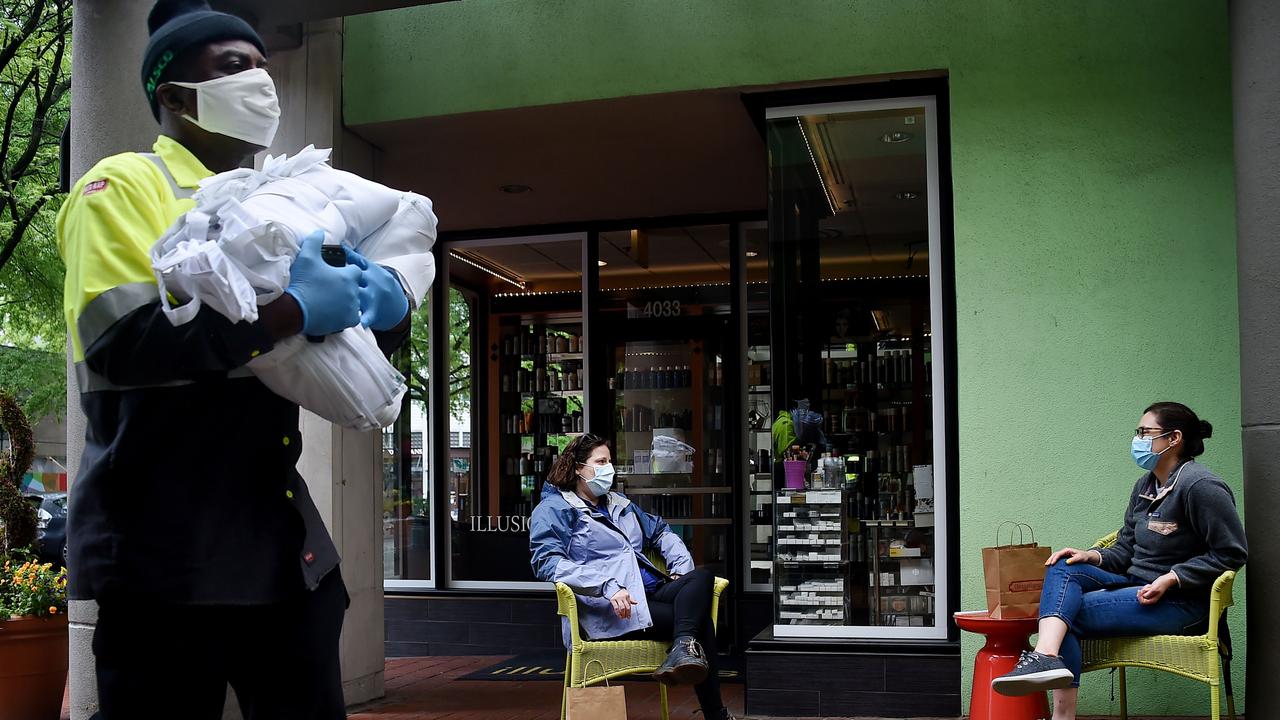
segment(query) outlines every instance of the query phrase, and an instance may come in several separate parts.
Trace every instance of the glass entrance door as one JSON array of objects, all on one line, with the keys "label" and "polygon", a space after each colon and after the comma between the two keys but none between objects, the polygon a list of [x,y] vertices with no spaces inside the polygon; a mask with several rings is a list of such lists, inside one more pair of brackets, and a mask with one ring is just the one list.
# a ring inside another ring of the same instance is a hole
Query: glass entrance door
[{"label": "glass entrance door", "polygon": [[598,237],[599,306],[592,330],[592,342],[602,344],[603,360],[596,366],[603,377],[593,383],[607,411],[593,415],[593,431],[611,439],[621,490],[648,512],[664,518],[688,546],[696,563],[730,579],[735,550],[733,462],[726,422],[726,375],[730,330],[730,226],[724,224],[601,232]]},{"label": "glass entrance door", "polygon": [[726,471],[724,355],[720,341],[725,335],[726,317],[710,315],[670,319],[632,320],[619,324],[607,338],[605,352],[611,364],[611,374],[606,376],[606,404],[611,408],[610,422],[604,436],[611,439],[618,473],[618,489],[645,510],[666,520],[673,532],[683,539],[698,566],[704,566],[720,576],[728,576],[731,539],[733,489]]}]

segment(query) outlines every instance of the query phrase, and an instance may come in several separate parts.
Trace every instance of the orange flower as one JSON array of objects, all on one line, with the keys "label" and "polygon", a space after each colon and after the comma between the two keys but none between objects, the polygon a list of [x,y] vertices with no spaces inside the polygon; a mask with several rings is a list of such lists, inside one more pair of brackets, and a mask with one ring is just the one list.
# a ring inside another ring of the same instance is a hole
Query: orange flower
[{"label": "orange flower", "polygon": [[49,611],[50,615],[56,615],[58,612],[58,608],[55,606],[50,606]]}]

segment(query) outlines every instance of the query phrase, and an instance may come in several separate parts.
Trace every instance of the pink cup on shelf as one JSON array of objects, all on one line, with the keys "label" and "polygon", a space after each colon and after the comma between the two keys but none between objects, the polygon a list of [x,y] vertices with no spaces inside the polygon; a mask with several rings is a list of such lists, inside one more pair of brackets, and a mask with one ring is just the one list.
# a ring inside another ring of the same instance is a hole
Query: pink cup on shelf
[{"label": "pink cup on shelf", "polygon": [[783,461],[784,469],[786,489],[805,490],[805,473],[807,462],[802,460],[787,460]]}]

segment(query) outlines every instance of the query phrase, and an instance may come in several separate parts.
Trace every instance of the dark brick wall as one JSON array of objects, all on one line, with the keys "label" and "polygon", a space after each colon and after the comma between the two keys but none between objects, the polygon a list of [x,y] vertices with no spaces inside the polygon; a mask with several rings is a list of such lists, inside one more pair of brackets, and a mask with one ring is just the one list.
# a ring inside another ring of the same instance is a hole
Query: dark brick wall
[{"label": "dark brick wall", "polygon": [[863,716],[886,717],[959,717],[961,710],[960,681],[961,668],[959,655],[939,656],[875,652],[807,652],[756,650],[749,648],[746,657],[746,714],[753,716],[808,716],[831,717]]},{"label": "dark brick wall", "polygon": [[387,596],[385,600],[386,657],[414,657],[438,655],[506,655],[563,650],[555,599],[473,597]]},{"label": "dark brick wall", "polygon": [[773,597],[771,593],[744,593],[737,596],[737,627],[734,639],[736,643],[737,652],[742,652],[751,640],[771,626],[773,621]]}]

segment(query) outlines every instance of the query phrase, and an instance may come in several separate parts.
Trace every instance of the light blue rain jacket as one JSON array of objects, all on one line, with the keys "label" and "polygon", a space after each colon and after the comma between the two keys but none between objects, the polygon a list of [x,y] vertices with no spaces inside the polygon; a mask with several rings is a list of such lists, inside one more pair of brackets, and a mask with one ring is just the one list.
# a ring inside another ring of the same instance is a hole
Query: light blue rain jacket
[{"label": "light blue rain jacket", "polygon": [[[617,492],[608,494],[608,514],[617,530],[591,515],[584,500],[571,491],[561,491],[548,483],[543,486],[541,499],[532,514],[530,529],[531,566],[539,580],[565,583],[577,593],[580,626],[588,639],[600,639],[616,637],[653,626],[639,564],[644,563],[661,576],[643,555],[647,549],[658,549],[672,574],[686,574],[694,569],[694,563],[684,543],[661,518],[647,513]],[[608,598],[624,587],[636,601],[629,619],[618,618]],[[567,618],[562,618],[565,647],[572,643]]]}]

